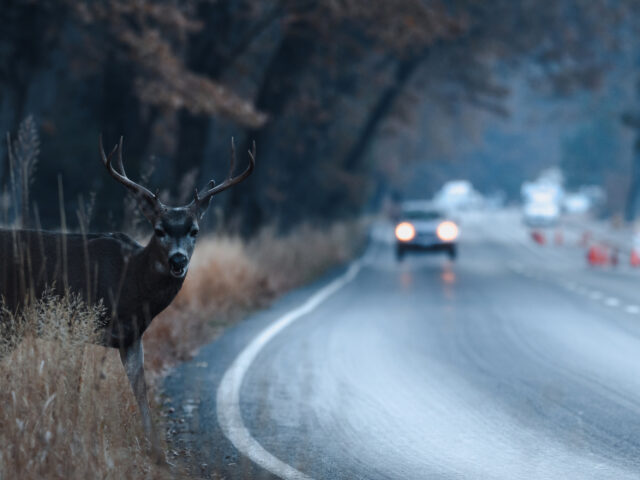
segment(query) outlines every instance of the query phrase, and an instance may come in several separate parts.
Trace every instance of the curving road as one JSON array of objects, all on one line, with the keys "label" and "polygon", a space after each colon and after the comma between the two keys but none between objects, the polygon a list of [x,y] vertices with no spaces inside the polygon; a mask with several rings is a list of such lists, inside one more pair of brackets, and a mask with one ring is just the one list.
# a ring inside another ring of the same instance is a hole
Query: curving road
[{"label": "curving road", "polygon": [[341,274],[292,294],[225,334],[166,380],[167,408],[173,405],[171,440],[177,452],[191,451],[190,462],[204,473],[216,472],[225,478],[277,478],[245,456],[268,454],[290,468],[288,478],[342,479],[617,479],[640,478],[640,274],[628,269],[596,270],[586,267],[582,250],[574,246],[534,246],[514,213],[506,212],[464,218],[459,260],[453,265],[442,257],[410,257],[397,265],[381,230],[362,260],[362,267],[354,278],[269,339],[255,354],[242,378],[238,407],[247,433],[263,450],[239,453],[221,429],[218,418],[228,418],[231,400],[215,401],[223,375],[242,351],[265,330]]}]

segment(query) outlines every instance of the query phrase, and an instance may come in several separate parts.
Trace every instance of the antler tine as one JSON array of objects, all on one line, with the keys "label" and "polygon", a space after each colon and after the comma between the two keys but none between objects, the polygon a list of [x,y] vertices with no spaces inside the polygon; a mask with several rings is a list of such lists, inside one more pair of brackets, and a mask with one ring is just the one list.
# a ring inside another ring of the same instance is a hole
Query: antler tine
[{"label": "antler tine", "polygon": [[[121,137],[119,142],[107,157],[105,154],[102,141],[102,135],[100,135],[99,141],[102,160],[104,164],[111,176],[130,190],[135,194],[145,197],[154,203],[158,203],[158,198],[152,192],[131,180],[126,176],[123,165],[122,156],[123,137]],[[114,168],[112,162],[113,156],[116,151],[118,151],[118,167],[121,171],[121,173]]]},{"label": "antler tine", "polygon": [[206,200],[210,197],[225,190],[230,187],[246,179],[252,172],[255,166],[256,148],[255,140],[252,145],[252,150],[248,151],[249,157],[249,164],[245,170],[239,175],[235,177],[232,176],[235,169],[235,145],[232,137],[231,150],[231,161],[229,175],[222,184],[216,185],[212,179],[208,185],[208,189],[200,197],[196,190],[195,202],[200,203]]},{"label": "antler tine", "polygon": [[115,152],[118,147],[118,145],[114,146],[114,147],[107,157],[105,153],[102,140],[102,135],[100,135],[99,138],[99,145],[101,157],[104,165],[107,166],[109,163],[111,158]]},{"label": "antler tine", "polygon": [[[199,193],[197,188],[195,188],[194,200],[196,204],[197,203],[200,201]],[[207,185],[208,190],[209,189],[211,189],[216,186],[215,180],[211,179]]]},{"label": "antler tine", "polygon": [[236,157],[235,144],[234,137],[231,137],[231,157],[229,173],[227,178],[230,179],[232,178],[236,163]]},{"label": "antler tine", "polygon": [[123,176],[127,177],[123,164],[122,153],[123,140],[123,136],[121,136],[119,141],[118,148],[118,157],[117,159],[118,163],[117,165],[120,172]]},{"label": "antler tine", "polygon": [[256,143],[254,139],[252,142],[252,150],[247,152],[249,155],[253,164],[254,165],[255,165],[256,147]]}]

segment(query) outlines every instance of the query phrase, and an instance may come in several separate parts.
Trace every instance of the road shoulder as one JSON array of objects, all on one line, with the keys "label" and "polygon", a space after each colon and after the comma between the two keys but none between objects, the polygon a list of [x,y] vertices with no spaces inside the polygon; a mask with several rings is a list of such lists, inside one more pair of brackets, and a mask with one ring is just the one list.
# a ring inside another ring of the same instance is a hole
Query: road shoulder
[{"label": "road shoulder", "polygon": [[332,270],[316,282],[288,293],[276,301],[268,308],[254,313],[229,329],[213,342],[203,347],[193,359],[176,367],[165,379],[162,386],[163,411],[167,416],[167,439],[171,450],[177,453],[177,461],[186,464],[192,474],[208,478],[277,478],[240,454],[223,433],[218,423],[216,405],[216,392],[224,374],[240,353],[257,335],[275,321],[301,305],[316,293],[342,276],[349,269],[347,265]]}]

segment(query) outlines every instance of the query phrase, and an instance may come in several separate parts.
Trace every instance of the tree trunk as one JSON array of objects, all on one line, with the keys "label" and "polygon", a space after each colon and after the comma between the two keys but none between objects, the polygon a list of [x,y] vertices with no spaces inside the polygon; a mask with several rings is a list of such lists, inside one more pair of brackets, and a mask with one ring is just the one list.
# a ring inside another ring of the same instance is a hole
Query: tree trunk
[{"label": "tree trunk", "polygon": [[426,57],[426,52],[412,56],[402,60],[397,65],[394,77],[394,81],[383,90],[363,126],[355,142],[345,157],[343,167],[350,172],[356,171],[361,165],[362,160],[381,123],[389,116],[398,98],[403,92],[408,83],[419,66]]},{"label": "tree trunk", "polygon": [[[426,58],[429,51],[425,50],[416,54],[403,59],[397,63],[393,80],[379,95],[364,123],[355,141],[343,159],[341,166],[348,173],[355,173],[362,168],[363,161],[381,125],[391,114],[397,100],[403,93],[421,64]],[[345,205],[344,213],[353,214],[357,205],[349,205],[347,192],[338,191],[327,199],[327,207],[334,205]]]},{"label": "tree trunk", "polygon": [[[98,107],[98,116],[102,130],[102,134],[105,150],[109,151],[118,140],[120,136],[124,134],[124,158],[127,174],[133,178],[139,178],[142,167],[147,159],[148,147],[151,139],[152,127],[158,111],[154,108],[149,108],[145,114],[134,89],[132,66],[126,63],[122,64],[108,59],[102,77],[101,103]],[[104,176],[99,196],[109,199],[96,204],[96,227],[101,228],[123,228],[129,232],[133,225],[108,224],[106,220],[111,218],[110,211],[123,197],[123,190],[111,180]],[[127,222],[135,212],[125,212],[120,218]],[[47,215],[52,216],[54,211],[48,209]]]},{"label": "tree trunk", "polygon": [[290,101],[298,95],[302,87],[299,79],[314,54],[316,41],[311,35],[299,33],[305,29],[299,24],[290,24],[285,32],[278,48],[265,71],[256,101],[256,107],[269,116],[270,120],[261,129],[249,129],[246,133],[245,142],[238,152],[246,152],[255,140],[257,147],[257,160],[259,165],[252,176],[243,184],[242,188],[232,189],[229,206],[234,214],[242,216],[238,226],[242,234],[249,236],[257,232],[258,228],[267,222],[276,222],[273,212],[266,203],[264,192],[270,185],[274,171],[269,165],[287,165],[287,159],[282,156],[292,155],[277,134],[277,122],[283,119],[286,108]]},{"label": "tree trunk", "polygon": [[[254,23],[239,40],[233,41],[234,29],[239,24],[234,17],[230,0],[201,4],[198,17],[206,19],[205,26],[200,33],[193,36],[189,43],[189,52],[188,65],[191,70],[217,80],[227,71],[237,58],[242,56],[252,43],[252,41],[268,28],[283,12],[277,7]],[[195,168],[201,169],[208,140],[212,117],[205,115],[195,115],[183,110],[179,115],[179,130],[176,155],[174,164],[179,170],[175,172],[175,178]],[[179,182],[175,182],[175,188],[178,188]],[[180,194],[173,189],[173,195]]]},{"label": "tree trunk", "polygon": [[[191,37],[188,47],[188,67],[194,71],[214,79],[218,79],[223,69],[223,55],[219,46],[229,44],[230,28],[232,24],[229,0],[225,0],[220,2],[204,3],[199,6],[198,18],[205,18],[205,27],[198,33]],[[179,129],[177,147],[173,164],[175,181],[171,189],[172,196],[179,196],[179,177],[194,168],[201,168],[207,142],[211,118],[206,115],[194,115],[184,110],[179,113]]]}]

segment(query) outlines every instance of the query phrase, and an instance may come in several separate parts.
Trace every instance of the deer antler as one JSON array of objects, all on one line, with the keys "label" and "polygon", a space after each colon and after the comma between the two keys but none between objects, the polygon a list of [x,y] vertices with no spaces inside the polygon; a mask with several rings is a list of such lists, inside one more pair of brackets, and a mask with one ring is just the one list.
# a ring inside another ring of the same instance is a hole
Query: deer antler
[{"label": "deer antler", "polygon": [[247,178],[252,172],[255,166],[256,146],[254,141],[252,146],[252,150],[248,151],[249,157],[249,164],[245,170],[239,175],[233,178],[233,173],[235,169],[236,160],[235,145],[233,137],[231,140],[231,156],[229,173],[225,181],[216,186],[213,180],[210,181],[207,187],[208,189],[200,197],[196,188],[194,200],[193,202],[196,206],[205,202],[212,196],[225,190]]},{"label": "deer antler", "polygon": [[[127,176],[123,165],[122,154],[123,138],[121,135],[119,142],[108,155],[106,155],[103,147],[102,136],[100,134],[99,144],[102,161],[111,176],[121,183],[136,195],[147,199],[154,204],[159,204],[158,196],[152,193],[152,192],[131,180]],[[113,166],[112,159],[117,150],[118,153],[117,166],[120,171],[119,173]]]}]

